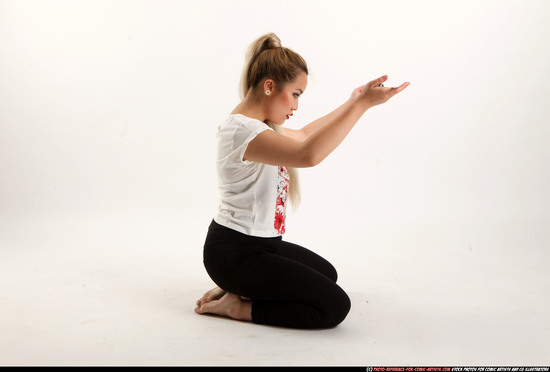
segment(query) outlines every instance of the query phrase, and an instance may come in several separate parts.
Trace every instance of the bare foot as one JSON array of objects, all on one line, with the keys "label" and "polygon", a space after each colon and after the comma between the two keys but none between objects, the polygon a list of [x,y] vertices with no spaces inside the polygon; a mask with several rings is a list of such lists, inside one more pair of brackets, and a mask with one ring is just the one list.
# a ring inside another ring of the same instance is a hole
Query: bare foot
[{"label": "bare foot", "polygon": [[201,303],[195,310],[199,314],[206,314],[206,313],[219,315],[229,317],[234,319],[252,321],[251,313],[252,303],[251,301],[243,301],[239,295],[227,292],[219,299]]},{"label": "bare foot", "polygon": [[196,305],[200,307],[202,304],[215,300],[219,300],[222,296],[226,294],[226,291],[225,291],[219,287],[216,287],[205,293],[202,298],[197,301]]}]

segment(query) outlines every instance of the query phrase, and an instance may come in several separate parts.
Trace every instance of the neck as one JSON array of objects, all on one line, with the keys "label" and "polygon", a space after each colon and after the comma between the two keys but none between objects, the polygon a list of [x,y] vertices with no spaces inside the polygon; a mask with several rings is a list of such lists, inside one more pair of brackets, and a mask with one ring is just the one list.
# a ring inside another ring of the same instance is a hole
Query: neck
[{"label": "neck", "polygon": [[268,97],[262,94],[260,95],[255,94],[251,89],[242,101],[235,108],[231,114],[239,114],[265,122],[267,118],[266,112],[267,100]]}]

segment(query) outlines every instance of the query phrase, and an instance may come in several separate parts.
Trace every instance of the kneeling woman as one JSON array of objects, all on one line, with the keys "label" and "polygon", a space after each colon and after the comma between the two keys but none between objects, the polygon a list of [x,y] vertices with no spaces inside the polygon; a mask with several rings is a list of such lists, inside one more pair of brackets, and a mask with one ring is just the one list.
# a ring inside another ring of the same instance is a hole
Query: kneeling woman
[{"label": "kneeling woman", "polygon": [[407,82],[396,88],[384,88],[385,75],[354,90],[349,100],[330,113],[296,131],[281,127],[298,108],[299,97],[306,91],[308,71],[304,58],[291,50],[282,46],[276,34],[268,34],[261,37],[250,46],[241,82],[243,99],[217,130],[217,168],[220,197],[219,210],[209,227],[204,247],[204,265],[209,275],[218,286],[199,299],[195,311],[200,314],[209,313],[262,324],[299,328],[333,328],[344,320],[350,309],[350,299],[337,283],[337,271],[328,261],[308,249],[282,240],[285,229],[285,212],[288,198],[294,202],[298,195],[294,168],[313,167],[327,157],[343,140],[367,109],[384,102],[407,87]]}]

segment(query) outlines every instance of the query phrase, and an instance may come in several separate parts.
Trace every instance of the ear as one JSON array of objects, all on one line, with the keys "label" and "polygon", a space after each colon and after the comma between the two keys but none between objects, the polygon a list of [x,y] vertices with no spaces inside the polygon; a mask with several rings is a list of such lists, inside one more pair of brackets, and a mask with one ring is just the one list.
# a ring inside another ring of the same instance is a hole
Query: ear
[{"label": "ear", "polygon": [[271,91],[273,91],[273,89],[275,86],[275,82],[271,79],[267,79],[264,81],[263,90],[264,92],[268,90]]}]

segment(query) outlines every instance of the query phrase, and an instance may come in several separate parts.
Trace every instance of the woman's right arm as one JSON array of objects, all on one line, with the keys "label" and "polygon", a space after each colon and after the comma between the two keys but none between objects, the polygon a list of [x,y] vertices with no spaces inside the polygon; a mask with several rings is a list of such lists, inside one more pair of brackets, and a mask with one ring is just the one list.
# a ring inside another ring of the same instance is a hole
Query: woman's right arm
[{"label": "woman's right arm", "polygon": [[340,112],[348,106],[361,92],[365,85],[357,88],[352,92],[350,99],[340,106],[334,110],[323,117],[319,118],[300,129],[296,130],[294,129],[284,128],[283,134],[300,141],[305,141],[309,136],[327,123],[332,119]]},{"label": "woman's right arm", "polygon": [[243,158],[245,160],[275,165],[279,165],[299,168],[315,166],[323,160],[341,143],[357,122],[368,109],[376,105],[383,103],[410,85],[407,82],[396,88],[386,88],[377,86],[387,80],[387,76],[383,76],[370,82],[363,87],[360,93],[351,99],[332,115],[318,128],[314,131],[302,142],[272,131],[265,131],[261,133],[249,143]]}]

